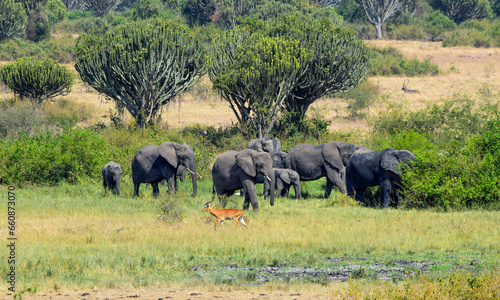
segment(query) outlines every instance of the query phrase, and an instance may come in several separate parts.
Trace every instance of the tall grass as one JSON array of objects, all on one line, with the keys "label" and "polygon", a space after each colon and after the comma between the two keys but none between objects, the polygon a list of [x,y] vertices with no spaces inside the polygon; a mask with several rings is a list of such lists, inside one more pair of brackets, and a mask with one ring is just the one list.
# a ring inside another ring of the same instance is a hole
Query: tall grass
[{"label": "tall grass", "polygon": [[[19,288],[36,287],[42,291],[90,288],[114,288],[164,286],[171,284],[212,284],[222,281],[216,273],[204,276],[195,270],[208,270],[230,264],[242,267],[256,267],[272,265],[287,266],[330,267],[333,263],[327,258],[344,257],[369,258],[367,263],[394,259],[427,260],[438,261],[440,266],[433,270],[442,276],[455,268],[465,267],[473,260],[479,260],[478,270],[490,270],[499,263],[500,218],[498,212],[476,211],[445,213],[411,210],[382,210],[359,207],[350,199],[336,193],[329,199],[320,199],[323,187],[320,183],[307,186],[314,196],[306,200],[278,199],[272,208],[260,197],[261,209],[260,213],[246,212],[245,217],[250,229],[235,228],[231,220],[217,231],[213,230],[214,218],[201,211],[203,204],[211,199],[208,182],[200,182],[200,196],[190,199],[189,182],[181,184],[178,194],[167,195],[164,187],[160,187],[162,194],[159,199],[152,198],[150,188],[145,188],[140,198],[131,198],[131,193],[121,197],[106,193],[97,182],[84,182],[78,185],[60,184],[55,187],[28,187],[17,190],[17,207],[19,243],[19,258],[16,264]],[[170,198],[177,198],[184,212],[183,217],[174,222],[162,222],[159,205]],[[229,283],[237,285],[254,280],[254,276],[241,275],[231,278]],[[236,195],[229,200],[229,207],[241,207],[243,200]],[[1,259],[0,270],[4,275],[7,271],[6,259]],[[124,191],[132,190],[131,182],[121,184]],[[2,226],[1,235],[6,236],[6,226]]]}]

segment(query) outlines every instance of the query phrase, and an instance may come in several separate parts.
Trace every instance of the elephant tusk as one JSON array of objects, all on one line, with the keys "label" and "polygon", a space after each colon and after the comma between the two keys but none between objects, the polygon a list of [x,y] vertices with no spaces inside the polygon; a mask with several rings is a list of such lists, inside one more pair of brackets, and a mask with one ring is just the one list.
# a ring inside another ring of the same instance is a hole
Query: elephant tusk
[{"label": "elephant tusk", "polygon": [[197,173],[194,172],[188,168],[186,168],[192,175],[196,175],[201,178],[203,177]]},{"label": "elephant tusk", "polygon": [[266,175],[265,177],[270,183],[271,181],[270,177]]}]

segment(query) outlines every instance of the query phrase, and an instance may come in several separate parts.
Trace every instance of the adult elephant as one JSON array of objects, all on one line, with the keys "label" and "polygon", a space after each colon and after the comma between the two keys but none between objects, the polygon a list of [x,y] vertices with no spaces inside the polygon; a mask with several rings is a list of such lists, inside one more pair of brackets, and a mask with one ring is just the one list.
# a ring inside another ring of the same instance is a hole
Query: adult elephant
[{"label": "adult elephant", "polygon": [[115,194],[119,196],[120,194],[120,184],[122,172],[122,169],[120,165],[112,161],[111,161],[105,165],[102,169],[103,185],[105,189],[109,189],[114,191]]},{"label": "adult elephant", "polygon": [[270,205],[274,205],[275,181],[274,171],[272,167],[272,160],[270,154],[265,152],[260,152],[250,149],[245,149],[239,152],[235,151],[228,151],[223,153],[217,157],[212,168],[212,175],[214,192],[220,195],[224,195],[229,196],[233,195],[235,190],[242,189],[245,191],[245,197],[243,209],[248,209],[251,202],[254,211],[258,211],[258,204],[255,186],[256,177],[260,173],[269,183],[271,196],[270,197]]},{"label": "adult elephant", "polygon": [[177,187],[177,183],[176,176],[179,166],[184,166],[192,175],[193,196],[197,195],[197,177],[194,150],[185,143],[181,144],[170,142],[164,142],[158,146],[156,145],[147,145],[138,150],[132,160],[132,177],[134,185],[134,195],[139,196],[139,187],[141,183],[150,183],[153,189],[153,194],[155,197],[159,195],[158,183],[165,179],[168,184],[168,192],[171,193],[175,191]]},{"label": "adult elephant", "polygon": [[249,142],[247,146],[248,149],[252,149],[261,152],[266,152],[270,153],[274,152],[281,151],[281,144],[279,140],[275,138],[276,139],[266,138],[268,137],[264,138],[261,138],[255,139]]},{"label": "adult elephant", "polygon": [[415,156],[412,152],[405,150],[399,150],[388,148],[381,151],[374,151],[354,154],[346,165],[346,180],[347,192],[349,196],[353,197],[356,192],[355,199],[363,204],[363,193],[368,187],[380,185],[383,193],[383,207],[386,208],[390,205],[391,192],[393,192],[397,202],[399,202],[399,192],[402,173],[409,162],[415,160]]},{"label": "adult elephant", "polygon": [[309,181],[316,180],[322,177],[327,177],[326,187],[324,197],[328,198],[334,185],[343,193],[347,192],[344,181],[341,175],[345,166],[352,155],[359,147],[349,143],[332,141],[328,143],[319,145],[305,144],[301,144],[294,147],[288,152],[285,158],[285,167],[296,171],[300,176],[301,181]]}]

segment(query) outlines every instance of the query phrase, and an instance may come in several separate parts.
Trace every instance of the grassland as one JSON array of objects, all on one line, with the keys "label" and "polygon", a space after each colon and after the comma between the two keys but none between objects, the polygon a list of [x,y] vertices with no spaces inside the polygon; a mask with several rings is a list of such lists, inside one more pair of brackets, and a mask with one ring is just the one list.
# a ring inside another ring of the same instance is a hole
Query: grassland
[{"label": "grassland", "polygon": [[[165,291],[174,290],[179,298],[194,298],[193,291],[202,291],[203,297],[239,299],[256,298],[262,293],[272,298],[337,298],[361,299],[367,297],[382,299],[400,296],[414,299],[443,298],[499,298],[500,282],[500,213],[495,211],[436,212],[428,210],[384,210],[361,207],[345,196],[334,193],[330,199],[323,199],[324,180],[303,184],[307,200],[279,199],[272,208],[260,197],[261,211],[257,214],[250,211],[245,214],[250,229],[237,228],[229,221],[218,231],[213,230],[214,218],[201,211],[203,204],[211,199],[211,178],[200,179],[198,197],[190,198],[189,183],[182,183],[178,194],[171,196],[165,195],[165,187],[161,187],[162,196],[158,199],[151,198],[151,188],[144,187],[140,198],[132,198],[131,174],[123,174],[122,197],[104,194],[98,179],[85,181],[72,185],[16,187],[18,235],[18,289],[37,288],[38,295],[24,297],[42,299],[44,294],[56,298],[68,294],[70,298],[82,298],[82,291],[108,291],[92,296],[112,299],[140,294],[141,298],[166,297]],[[418,109],[460,93],[475,94],[485,86],[494,94],[500,94],[500,49],[442,48],[438,43],[377,41],[370,42],[380,47],[391,46],[398,48],[409,58],[429,59],[445,72],[439,76],[410,78],[409,88],[419,90],[420,94],[404,94],[401,89],[403,77],[375,77],[368,79],[380,86],[381,100],[370,108],[371,115],[391,105],[403,105],[409,109]],[[176,100],[163,114],[163,119],[170,127],[181,127],[198,123],[217,126],[222,126],[236,121],[230,109],[210,88],[209,80],[205,78],[194,89]],[[358,130],[362,135],[369,119],[348,119],[340,99],[327,98],[320,100],[312,106],[310,113],[319,113],[332,122],[330,129],[334,131]],[[85,104],[96,113],[82,125],[110,120],[107,116],[114,105],[103,102],[97,93],[79,83],[65,99]],[[269,265],[285,271],[297,267],[317,269],[319,275],[292,276],[275,274],[262,279],[259,275]],[[172,208],[182,216],[166,223],[158,207],[165,202],[177,204]],[[322,269],[356,278],[332,281]],[[7,251],[0,251],[0,271],[7,274]],[[0,219],[0,236],[7,237],[6,216]],[[228,204],[232,207],[241,207],[242,200],[234,195]],[[9,93],[3,89],[0,98],[9,98]],[[0,193],[6,195],[7,187],[1,186]],[[4,279],[0,285],[5,292],[7,285]],[[390,279],[380,280],[382,274]],[[0,298],[9,296],[4,292]]]},{"label": "grassland", "polygon": [[[18,255],[18,288],[33,288],[46,292],[61,292],[75,290],[180,288],[189,290],[244,291],[267,290],[274,293],[285,290],[311,296],[312,290],[328,295],[344,291],[353,283],[348,280],[330,281],[326,275],[317,276],[307,275],[294,276],[280,274],[261,279],[262,268],[272,266],[284,271],[298,267],[312,268],[320,273],[326,269],[339,274],[349,269],[348,276],[357,278],[357,291],[372,291],[384,284],[374,266],[387,270],[385,274],[391,284],[418,277],[445,278],[457,270],[466,271],[469,277],[495,271],[500,262],[500,218],[498,212],[478,211],[443,213],[428,211],[388,209],[384,210],[361,207],[343,195],[336,193],[329,199],[321,199],[324,182],[307,183],[304,188],[309,196],[308,200],[279,199],[274,207],[269,207],[261,197],[262,208],[259,213],[247,212],[246,219],[250,228],[234,228],[234,224],[228,221],[217,231],[213,230],[214,218],[201,211],[203,203],[211,199],[209,182],[201,182],[199,196],[190,199],[189,183],[182,184],[179,192],[175,196],[163,195],[158,199],[151,198],[151,188],[144,188],[142,198],[131,198],[131,182],[126,179],[122,186],[125,195],[121,197],[105,194],[100,186],[94,182],[86,182],[76,185],[62,184],[56,187],[28,187],[17,189]],[[182,216],[171,222],[164,222],[158,206],[165,201],[178,202],[177,211]],[[242,199],[233,195],[228,206],[240,206]],[[2,257],[2,273],[7,273],[6,257]],[[6,226],[2,226],[0,235],[7,236]],[[397,265],[402,261],[413,263],[403,267]],[[417,268],[414,263],[426,266]]]}]

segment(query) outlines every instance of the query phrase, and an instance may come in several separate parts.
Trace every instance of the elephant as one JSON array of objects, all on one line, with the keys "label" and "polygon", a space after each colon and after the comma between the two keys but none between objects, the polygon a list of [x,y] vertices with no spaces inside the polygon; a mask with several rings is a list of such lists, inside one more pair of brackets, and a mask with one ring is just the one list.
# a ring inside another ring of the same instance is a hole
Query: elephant
[{"label": "elephant", "polygon": [[150,183],[153,189],[153,194],[156,198],[159,194],[158,183],[165,179],[168,184],[168,193],[176,192],[177,184],[176,176],[179,165],[184,167],[192,174],[193,198],[197,193],[197,177],[194,151],[190,146],[185,143],[181,144],[170,142],[164,142],[158,146],[156,145],[147,145],[138,150],[132,160],[132,177],[134,185],[134,196],[139,196],[139,187],[141,183]]},{"label": "elephant", "polygon": [[325,198],[329,197],[334,185],[344,194],[347,192],[343,178],[343,174],[345,166],[354,152],[361,147],[349,143],[332,141],[328,143],[319,145],[305,144],[301,144],[294,147],[286,154],[285,161],[285,168],[295,170],[300,176],[301,181],[309,181],[316,180],[322,177],[326,176],[327,180],[325,192]]},{"label": "elephant", "polygon": [[399,192],[402,172],[406,169],[410,161],[415,161],[415,156],[412,152],[405,150],[398,150],[390,148],[384,150],[361,153],[354,154],[346,165],[346,178],[347,194],[353,198],[356,191],[355,199],[361,203],[364,203],[363,198],[363,193],[368,187],[380,185],[383,193],[383,207],[386,208],[390,205],[390,199],[391,191],[394,192],[395,199],[399,204]]},{"label": "elephant", "polygon": [[[286,152],[277,151],[276,152],[272,152],[270,153],[272,160],[272,164],[273,168],[279,168],[284,169],[285,167],[285,162]],[[263,179],[265,178],[260,174],[258,174],[256,178],[256,179],[255,183],[264,184],[264,197],[265,201],[269,197],[270,191],[269,181]],[[242,190],[240,192],[240,196],[243,197],[245,196],[245,192],[246,191]]]},{"label": "elephant", "polygon": [[119,196],[120,194],[120,184],[122,172],[121,166],[118,164],[112,161],[111,161],[105,165],[102,169],[103,185],[105,189],[109,189],[114,191],[115,194]]},{"label": "elephant", "polygon": [[248,149],[252,149],[261,152],[266,152],[270,153],[274,152],[281,151],[281,144],[279,140],[278,139],[264,138],[260,138],[252,140],[248,143],[247,147]]},{"label": "elephant", "polygon": [[248,209],[251,202],[254,211],[258,211],[259,208],[256,194],[255,185],[257,175],[261,174],[265,179],[269,181],[270,189],[270,206],[274,205],[275,181],[274,171],[272,167],[272,160],[270,154],[266,152],[260,152],[250,149],[245,149],[239,152],[235,151],[228,151],[223,153],[217,157],[212,168],[213,188],[213,192],[220,196],[221,195],[232,196],[236,190],[241,189],[245,190],[245,198],[243,206],[244,210]]},{"label": "elephant", "polygon": [[278,195],[284,197],[288,197],[290,187],[293,185],[294,187],[295,193],[297,200],[302,198],[301,194],[300,177],[297,172],[290,169],[274,168],[276,185],[276,191]]}]

